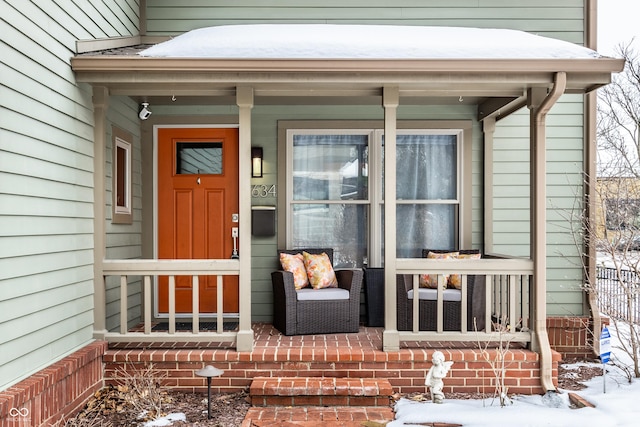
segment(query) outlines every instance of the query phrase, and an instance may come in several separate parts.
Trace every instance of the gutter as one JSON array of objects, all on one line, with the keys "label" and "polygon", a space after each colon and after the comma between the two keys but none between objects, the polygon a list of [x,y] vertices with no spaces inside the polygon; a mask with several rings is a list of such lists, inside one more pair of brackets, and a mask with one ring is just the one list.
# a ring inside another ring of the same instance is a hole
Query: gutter
[{"label": "gutter", "polygon": [[[556,72],[554,78],[554,84],[551,90],[535,110],[533,117],[533,129],[535,153],[532,154],[536,156],[535,164],[537,171],[536,199],[538,202],[535,206],[536,217],[535,221],[536,225],[534,261],[534,269],[536,281],[535,294],[535,307],[536,313],[534,330],[540,355],[540,377],[541,385],[545,393],[557,390],[553,383],[552,354],[546,324],[546,232],[546,117],[549,111],[565,91],[567,82],[567,76],[565,72]],[[538,236],[544,236],[540,240]]]},{"label": "gutter", "polygon": [[83,54],[71,58],[72,69],[76,72],[195,72],[199,71],[262,72],[332,72],[356,72],[363,73],[382,72],[405,73],[409,72],[450,73],[458,73],[469,75],[476,73],[494,73],[502,77],[512,73],[520,73],[527,76],[536,73],[553,73],[559,70],[578,75],[609,74],[622,70],[624,63],[622,59],[606,58],[556,59],[493,59],[489,58],[405,59],[370,59],[308,58],[304,59],[288,58],[200,58],[178,57],[143,57],[135,55],[101,55]]}]

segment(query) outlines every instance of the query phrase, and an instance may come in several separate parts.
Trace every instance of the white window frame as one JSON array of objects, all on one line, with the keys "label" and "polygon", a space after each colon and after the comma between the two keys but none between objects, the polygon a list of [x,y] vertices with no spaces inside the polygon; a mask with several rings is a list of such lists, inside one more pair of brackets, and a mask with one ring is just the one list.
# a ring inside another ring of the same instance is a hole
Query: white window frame
[{"label": "white window frame", "polygon": [[[133,222],[132,201],[132,146],[131,139],[127,140],[128,133],[114,129],[113,136],[112,155],[112,223],[121,224],[130,224]],[[118,202],[119,174],[117,169],[121,166],[124,167],[124,204],[119,206]],[[125,154],[123,164],[119,165],[118,154],[118,149],[123,149]]]},{"label": "white window frame", "polygon": [[[369,137],[368,190],[368,198],[364,200],[323,200],[321,204],[364,204],[369,207],[368,256],[368,265],[375,267],[382,265],[382,242],[383,238],[382,223],[382,214],[384,207],[384,200],[382,196],[382,137],[384,133],[383,127],[359,128],[347,128],[331,127],[323,128],[319,126],[314,128],[287,128],[285,149],[286,191],[285,201],[286,233],[285,240],[288,249],[292,247],[293,232],[292,225],[293,206],[297,203],[302,203],[293,200],[293,145],[294,135],[365,135]],[[465,167],[471,163],[464,160],[465,145],[469,142],[465,136],[465,127],[448,128],[442,127],[418,128],[405,128],[397,129],[397,135],[455,135],[457,138],[456,199],[438,200],[398,200],[396,204],[454,204],[458,206],[458,214],[456,220],[456,237],[458,246],[463,247],[463,234],[471,231],[465,230],[462,209],[463,203],[471,203],[471,197],[464,199],[465,184],[464,179]]]}]

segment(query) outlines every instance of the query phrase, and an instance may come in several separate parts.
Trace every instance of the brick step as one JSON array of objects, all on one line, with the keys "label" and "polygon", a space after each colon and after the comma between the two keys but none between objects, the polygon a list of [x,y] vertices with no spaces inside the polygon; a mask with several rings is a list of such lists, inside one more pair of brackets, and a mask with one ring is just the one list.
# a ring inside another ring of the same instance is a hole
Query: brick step
[{"label": "brick step", "polygon": [[319,425],[326,427],[362,427],[364,422],[369,426],[383,426],[394,419],[394,413],[391,407],[385,407],[287,407],[254,407],[250,408],[243,422],[242,427],[315,427]]},{"label": "brick step", "polygon": [[251,402],[253,406],[265,407],[274,406],[347,406],[370,407],[388,407],[393,390],[387,379],[356,378],[287,377],[255,377],[252,382],[250,389]]}]

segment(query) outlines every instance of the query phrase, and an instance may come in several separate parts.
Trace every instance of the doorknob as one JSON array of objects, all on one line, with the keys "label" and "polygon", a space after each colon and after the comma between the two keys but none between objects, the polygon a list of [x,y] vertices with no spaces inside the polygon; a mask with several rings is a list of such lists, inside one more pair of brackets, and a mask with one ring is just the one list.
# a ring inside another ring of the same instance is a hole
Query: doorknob
[{"label": "doorknob", "polygon": [[199,177],[198,177],[196,183],[197,181],[197,183],[199,186],[201,182],[201,178]]}]

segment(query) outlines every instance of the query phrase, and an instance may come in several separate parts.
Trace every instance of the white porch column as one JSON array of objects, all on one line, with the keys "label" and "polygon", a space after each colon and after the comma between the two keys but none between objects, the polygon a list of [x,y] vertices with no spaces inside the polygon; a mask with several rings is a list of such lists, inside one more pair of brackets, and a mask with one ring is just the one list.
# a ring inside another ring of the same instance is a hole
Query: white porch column
[{"label": "white porch column", "polygon": [[106,327],[106,299],[105,282],[103,274],[103,262],[106,253],[105,206],[105,161],[106,139],[106,117],[109,100],[109,93],[106,87],[93,86],[94,128],[93,193],[94,198],[93,207],[94,219],[93,223],[94,253],[94,308],[93,337],[100,340],[104,338],[107,332]]},{"label": "white porch column", "polygon": [[239,326],[237,335],[236,350],[240,352],[249,352],[253,350],[253,332],[251,326],[251,219],[251,185],[250,181],[251,169],[251,110],[254,104],[254,98],[253,87],[236,87],[236,102],[239,108],[239,246],[240,262],[239,285]]},{"label": "white porch column", "polygon": [[384,210],[385,220],[384,235],[385,239],[384,260],[385,300],[385,328],[383,334],[383,351],[399,351],[399,334],[397,328],[396,268],[396,152],[397,110],[399,103],[399,89],[395,87],[383,87],[384,124],[384,156],[385,160],[384,187],[385,191],[384,200]]},{"label": "white porch column", "polygon": [[546,248],[547,243],[546,233],[546,116],[550,109],[564,92],[566,85],[566,74],[560,71],[556,76],[552,91],[548,95],[546,88],[531,88],[528,92],[528,106],[530,110],[531,194],[531,254],[534,265],[534,286],[532,295],[534,309],[532,346],[534,350],[540,353],[541,360],[540,365],[541,385],[546,392],[555,390],[552,379],[552,357],[546,324],[546,295],[547,291],[546,282],[547,277]]},{"label": "white porch column", "polygon": [[484,194],[484,253],[492,253],[494,250],[493,206],[493,193],[494,159],[493,155],[494,151],[494,135],[496,127],[496,121],[495,117],[488,117],[482,121],[484,138]]}]

